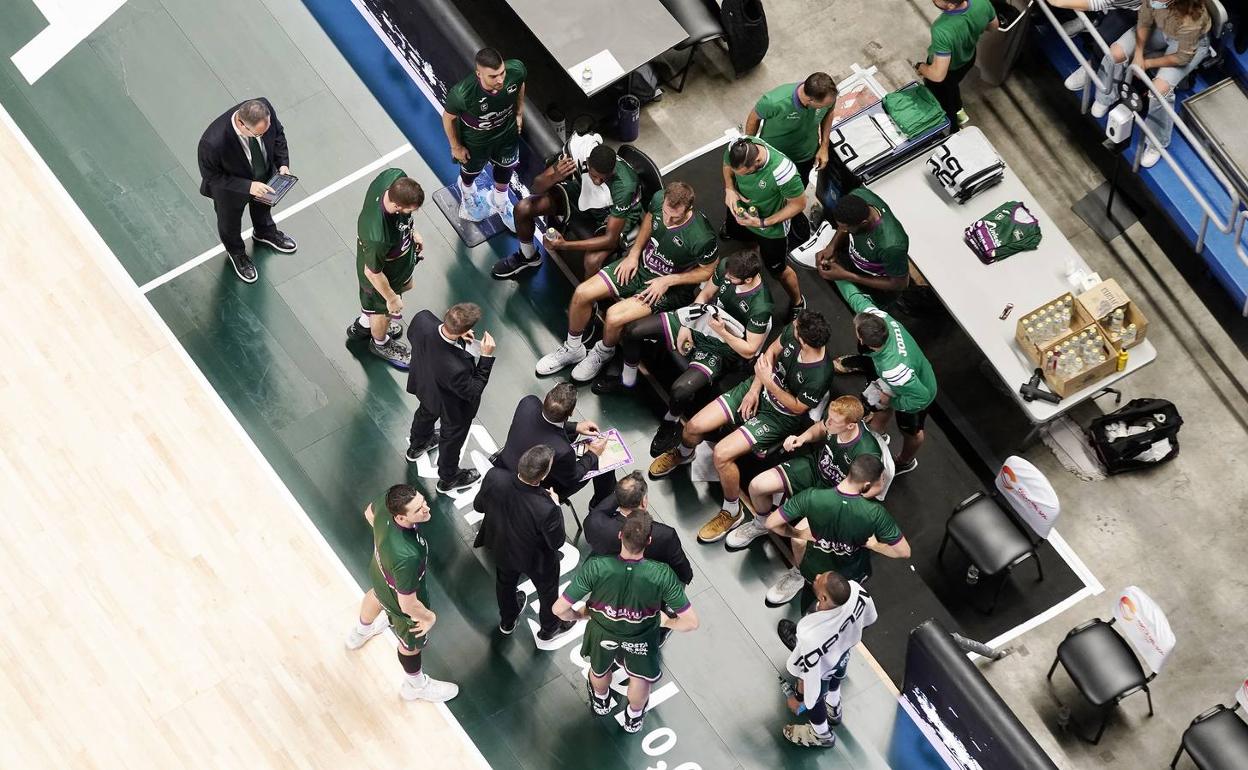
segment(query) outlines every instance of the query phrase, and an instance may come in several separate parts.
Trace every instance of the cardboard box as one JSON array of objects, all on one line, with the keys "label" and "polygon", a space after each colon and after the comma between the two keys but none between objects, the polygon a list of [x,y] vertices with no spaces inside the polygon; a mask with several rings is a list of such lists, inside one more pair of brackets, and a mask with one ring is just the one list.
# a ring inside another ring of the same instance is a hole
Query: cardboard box
[{"label": "cardboard box", "polygon": [[1105,336],[1115,344],[1115,350],[1120,350],[1117,337],[1110,332],[1109,315],[1119,307],[1125,308],[1124,328],[1133,323],[1137,326],[1137,336],[1132,344],[1126,347],[1133,347],[1145,339],[1148,323],[1144,315],[1137,306],[1113,278],[1101,282],[1088,291],[1078,295],[1077,304],[1096,321]]},{"label": "cardboard box", "polygon": [[[1068,292],[1047,302],[1040,307],[1031,310],[1019,316],[1016,325],[1016,341],[1035,366],[1041,366],[1047,352],[1054,346],[1070,336],[1074,329],[1082,330],[1095,322],[1094,318],[1086,312],[1072,294]],[[1072,328],[1068,333],[1060,335],[1038,346],[1027,339],[1025,331],[1026,326],[1025,322],[1029,317],[1052,304],[1061,302],[1068,298],[1072,299]]]},{"label": "cardboard box", "polygon": [[1108,376],[1115,372],[1117,351],[1106,335],[1096,323],[1089,323],[1085,327],[1078,329],[1046,346],[1046,351],[1058,347],[1065,341],[1081,334],[1087,329],[1095,333],[1107,358],[1105,362],[1085,369],[1067,379],[1055,372],[1044,371],[1044,375],[1046,382],[1052,391],[1058,395],[1064,397]]}]

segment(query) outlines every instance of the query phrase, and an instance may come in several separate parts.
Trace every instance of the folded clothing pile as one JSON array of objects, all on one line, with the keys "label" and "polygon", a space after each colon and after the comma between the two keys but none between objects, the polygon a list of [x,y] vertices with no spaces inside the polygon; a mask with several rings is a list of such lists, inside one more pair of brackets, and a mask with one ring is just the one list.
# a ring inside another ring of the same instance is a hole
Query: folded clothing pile
[{"label": "folded clothing pile", "polygon": [[984,217],[974,222],[964,230],[964,241],[984,264],[991,264],[1023,251],[1035,250],[1040,243],[1042,235],[1038,220],[1020,201],[1010,201],[999,206]]},{"label": "folded clothing pile", "polygon": [[997,184],[1004,178],[1005,164],[980,130],[975,127],[969,127],[947,139],[927,160],[929,169],[951,198],[963,204],[984,190]]},{"label": "folded clothing pile", "polygon": [[900,131],[908,137],[918,136],[940,126],[947,118],[935,97],[927,87],[919,85],[898,90],[885,95],[882,101],[885,110],[892,119]]}]

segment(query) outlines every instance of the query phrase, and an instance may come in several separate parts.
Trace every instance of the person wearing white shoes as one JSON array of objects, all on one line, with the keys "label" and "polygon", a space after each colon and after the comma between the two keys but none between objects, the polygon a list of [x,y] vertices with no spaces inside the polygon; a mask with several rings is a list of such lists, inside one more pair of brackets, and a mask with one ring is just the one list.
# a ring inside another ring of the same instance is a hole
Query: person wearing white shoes
[{"label": "person wearing white shoes", "polygon": [[459,689],[455,684],[434,679],[423,671],[421,653],[438,618],[430,608],[426,581],[428,565],[428,544],[420,531],[420,526],[431,519],[431,511],[424,497],[408,484],[396,484],[365,508],[364,516],[372,529],[374,550],[370,565],[371,588],[365,595],[360,607],[358,624],[348,635],[346,647],[357,650],[371,638],[391,627],[399,641],[398,656],[405,675],[399,691],[402,699],[444,702],[457,696]]},{"label": "person wearing white shoes", "polygon": [[[1111,47],[1109,55],[1103,57],[1098,70],[1098,77],[1108,88],[1096,91],[1096,100],[1090,111],[1094,118],[1102,118],[1118,99],[1118,84],[1127,77],[1127,62],[1146,71],[1156,71],[1152,83],[1173,110],[1174,90],[1200,63],[1209,53],[1208,33],[1212,23],[1203,0],[1150,0],[1141,4],[1136,27],[1123,33]],[[1143,143],[1140,165],[1147,168],[1156,164],[1161,155],[1161,149],[1169,146],[1173,128],[1173,120],[1169,111],[1150,94],[1146,124],[1157,138],[1157,145],[1148,140]]]},{"label": "person wearing white shoes", "polygon": [[[718,244],[714,229],[705,215],[694,209],[695,199],[693,188],[684,182],[674,181],[653,196],[641,220],[637,236],[625,257],[607,265],[581,283],[574,292],[568,311],[568,334],[565,342],[537,362],[536,375],[543,376],[553,374],[573,364],[572,379],[578,382],[591,382],[614,355],[623,330],[628,324],[643,318],[685,306],[695,298],[698,285],[713,275],[717,261]],[[603,337],[594,347],[587,350],[583,339],[596,303],[609,298],[618,300],[605,313]]]},{"label": "person wearing white shoes", "polygon": [[786,671],[796,678],[796,692],[788,696],[788,706],[796,716],[807,715],[807,722],[786,725],[781,732],[791,742],[803,747],[828,748],[835,745],[835,736],[831,728],[842,724],[841,685],[846,676],[851,651],[861,641],[863,630],[879,618],[871,595],[855,581],[846,579],[833,570],[815,576],[812,587],[816,602],[811,612],[796,623],[788,619],[780,621],[778,629],[782,641],[792,651],[786,663]]},{"label": "person wearing white shoes", "polygon": [[[500,215],[508,228],[514,230],[513,211],[509,190],[514,170],[519,163],[520,132],[523,126],[527,72],[525,65],[517,59],[504,60],[499,52],[492,48],[482,48],[474,56],[475,72],[450,88],[445,101],[443,124],[453,158],[460,166],[458,181],[461,197],[459,217],[469,221],[481,221],[494,214]],[[476,190],[475,181],[488,162],[493,164],[493,185],[487,200]]]},{"label": "person wearing white shoes", "polygon": [[[1115,40],[1124,32],[1134,27],[1141,0],[1047,0],[1050,6],[1056,8],[1102,14],[1101,18],[1096,22],[1094,28],[1097,34],[1106,41]],[[1087,73],[1082,67],[1078,67],[1064,81],[1065,87],[1072,91],[1081,91],[1086,85],[1089,79]],[[1077,17],[1063,25],[1063,29],[1073,37],[1087,30]]]},{"label": "person wearing white shoes", "polygon": [[931,0],[941,13],[931,25],[926,61],[914,64],[916,73],[924,78],[924,83],[935,97],[949,119],[951,132],[955,132],[970,120],[964,109],[959,85],[975,63],[979,39],[986,31],[998,29],[999,23],[992,0]]}]

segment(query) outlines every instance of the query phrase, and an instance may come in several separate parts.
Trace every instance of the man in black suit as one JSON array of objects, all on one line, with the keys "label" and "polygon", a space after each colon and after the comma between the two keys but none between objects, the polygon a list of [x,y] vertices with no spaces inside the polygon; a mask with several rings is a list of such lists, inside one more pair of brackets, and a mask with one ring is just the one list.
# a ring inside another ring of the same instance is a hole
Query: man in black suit
[{"label": "man in black suit", "polygon": [[[437,490],[443,493],[469,487],[481,477],[477,470],[459,467],[460,455],[494,364],[495,341],[487,331],[479,342],[472,331],[481,318],[481,308],[473,303],[459,303],[448,309],[441,321],[427,309],[417,313],[409,326],[408,335],[413,364],[409,372],[407,391],[417,396],[420,402],[413,419],[406,459],[413,463],[435,446],[439,449]],[[440,419],[440,431],[434,428]]]},{"label": "man in black suit", "polygon": [[561,620],[551,611],[558,595],[560,549],[566,540],[562,511],[553,492],[543,489],[541,485],[551,469],[554,453],[548,445],[536,445],[522,454],[516,474],[498,466],[487,473],[474,501],[474,509],[484,515],[474,546],[488,546],[494,558],[496,570],[496,593],[500,616],[499,630],[506,636],[514,631],[523,608],[521,602],[524,596],[516,589],[521,576],[526,575],[533,581],[539,601],[539,641],[548,642],[574,628],[574,622]]},{"label": "man in black suit", "polygon": [[213,121],[204,132],[198,146],[198,164],[202,179],[199,193],[213,200],[217,218],[218,234],[237,275],[243,282],[252,283],[258,279],[257,269],[246,253],[241,233],[242,212],[249,208],[254,231],[253,239],[283,253],[293,253],[297,247],[296,241],[277,229],[269,206],[253,197],[274,191],[265,183],[276,173],[289,174],[289,157],[284,129],[268,100],[261,97],[248,100],[230,109]]},{"label": "man in black suit", "polygon": [[[606,439],[596,438],[587,444],[583,453],[579,454],[572,444],[576,437],[596,435],[600,429],[594,421],[569,422],[576,405],[577,392],[573,383],[556,384],[541,401],[534,395],[525,396],[517,405],[504,445],[495,462],[499,466],[515,472],[521,455],[530,448],[539,444],[546,444],[554,450],[553,466],[543,485],[555,491],[561,499],[567,499],[585,486],[584,475],[598,468],[598,461],[606,447]],[[614,473],[606,473],[593,477],[594,492],[590,504],[591,508],[615,490]]]},{"label": "man in black suit", "polygon": [[[619,534],[627,517],[637,511],[643,511],[648,509],[647,482],[640,471],[634,471],[617,482],[615,492],[589,513],[584,522],[584,533],[593,555],[614,555],[620,552]],[[677,533],[672,527],[655,521],[651,533],[651,541],[645,550],[646,558],[667,564],[675,573],[681,582],[687,585],[693,580],[692,568],[684,552]]]}]

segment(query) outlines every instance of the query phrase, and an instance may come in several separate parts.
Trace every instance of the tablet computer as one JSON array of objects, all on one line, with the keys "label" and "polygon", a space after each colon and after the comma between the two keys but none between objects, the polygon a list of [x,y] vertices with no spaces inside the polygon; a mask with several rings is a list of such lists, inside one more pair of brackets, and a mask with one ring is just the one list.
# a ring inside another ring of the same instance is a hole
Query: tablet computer
[{"label": "tablet computer", "polygon": [[275,175],[267,181],[267,185],[273,189],[273,193],[256,196],[252,196],[253,199],[270,206],[276,205],[295,184],[298,180],[297,176],[279,173]]}]

